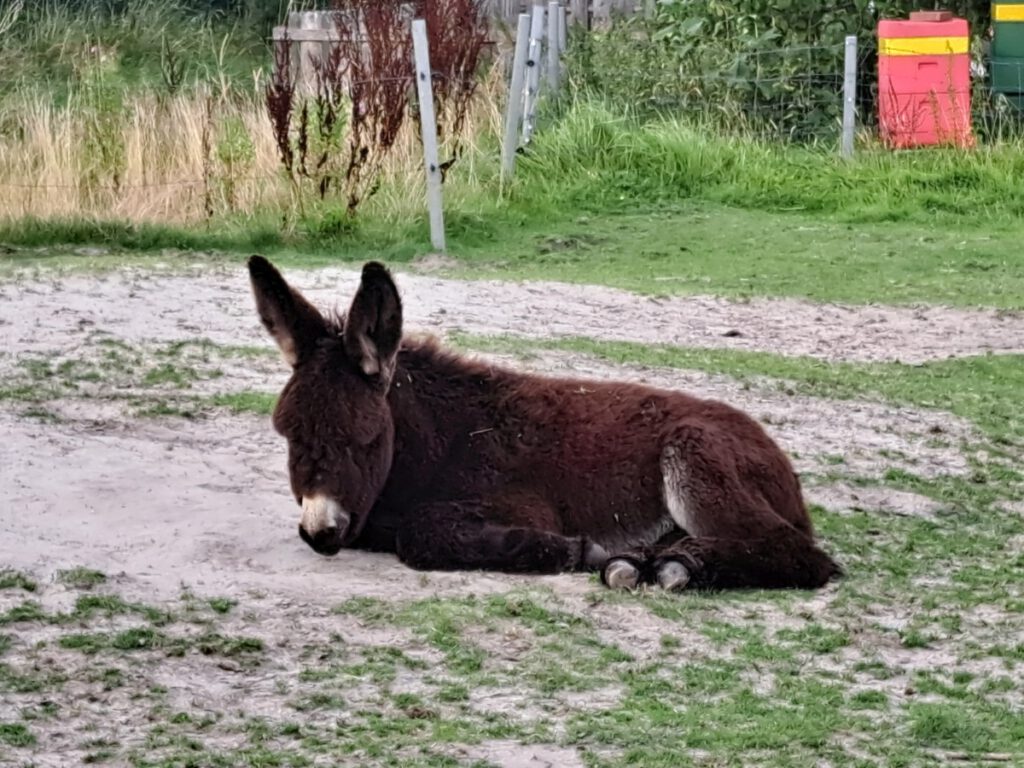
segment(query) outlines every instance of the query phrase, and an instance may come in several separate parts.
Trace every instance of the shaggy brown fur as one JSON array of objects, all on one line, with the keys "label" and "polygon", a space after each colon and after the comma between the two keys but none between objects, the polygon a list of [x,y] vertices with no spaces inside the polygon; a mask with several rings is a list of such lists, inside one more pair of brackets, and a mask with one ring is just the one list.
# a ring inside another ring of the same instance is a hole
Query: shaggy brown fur
[{"label": "shaggy brown fur", "polygon": [[300,535],[320,553],[333,554],[345,547],[395,552],[404,563],[419,569],[485,569],[546,573],[599,568],[606,584],[627,587],[658,581],[665,587],[820,587],[840,570],[816,544],[798,481],[787,458],[753,419],[726,404],[633,384],[538,377],[464,359],[429,342],[402,340],[402,302],[387,270],[375,262],[364,266],[361,285],[345,319],[326,319],[286,282],[270,262],[255,256],[248,262],[259,314],[294,369],[274,413],[274,426],[288,441],[291,488],[304,509]]}]

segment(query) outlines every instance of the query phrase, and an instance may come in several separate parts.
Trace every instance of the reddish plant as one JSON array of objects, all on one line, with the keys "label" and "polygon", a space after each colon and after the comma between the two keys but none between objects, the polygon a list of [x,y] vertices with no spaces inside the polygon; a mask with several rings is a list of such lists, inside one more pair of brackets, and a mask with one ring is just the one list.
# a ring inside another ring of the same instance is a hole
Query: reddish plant
[{"label": "reddish plant", "polygon": [[[332,14],[336,41],[326,56],[312,58],[315,92],[312,98],[298,98],[290,53],[290,41],[286,38],[275,46],[273,76],[266,90],[266,102],[282,163],[294,184],[300,176],[314,182],[322,199],[335,187],[345,196],[348,215],[353,215],[363,200],[373,193],[384,159],[393,148],[410,109],[414,73],[411,19],[423,18],[427,24],[439,138],[452,140],[452,159],[441,165],[446,171],[459,155],[458,138],[474,93],[483,50],[488,43],[488,24],[481,0],[334,0]],[[347,127],[347,141],[341,140],[342,127]],[[348,102],[349,113],[346,126],[344,111]]]},{"label": "reddish plant", "polygon": [[348,161],[344,176],[348,212],[352,215],[365,197],[372,193],[383,160],[392,149],[408,112],[409,94],[414,75],[409,13],[404,5],[392,0],[335,0],[334,22],[339,40],[335,50],[345,65],[351,103],[348,145]]},{"label": "reddish plant", "polygon": [[476,91],[482,55],[489,42],[489,23],[482,0],[419,0],[416,8],[418,15],[426,21],[438,125],[439,140],[451,139],[453,156],[446,166],[450,166],[460,153],[459,134],[463,126],[471,100]]},{"label": "reddish plant", "polygon": [[272,76],[265,89],[265,96],[268,113],[272,125],[281,163],[290,176],[293,172],[294,158],[291,136],[291,123],[295,91],[291,70],[290,41],[286,37],[274,44],[274,64]]}]

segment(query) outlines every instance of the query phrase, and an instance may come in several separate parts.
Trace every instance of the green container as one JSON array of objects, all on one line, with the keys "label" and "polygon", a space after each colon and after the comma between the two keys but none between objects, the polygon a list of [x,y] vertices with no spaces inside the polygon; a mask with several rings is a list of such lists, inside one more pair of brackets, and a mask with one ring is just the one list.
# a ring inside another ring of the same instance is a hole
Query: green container
[{"label": "green container", "polygon": [[1024,95],[1024,0],[996,0],[992,5],[992,15],[993,37],[991,49],[991,65],[992,88],[993,92],[1006,94],[1012,102],[1017,95],[1016,101],[1020,106],[1021,100],[1020,95]]}]

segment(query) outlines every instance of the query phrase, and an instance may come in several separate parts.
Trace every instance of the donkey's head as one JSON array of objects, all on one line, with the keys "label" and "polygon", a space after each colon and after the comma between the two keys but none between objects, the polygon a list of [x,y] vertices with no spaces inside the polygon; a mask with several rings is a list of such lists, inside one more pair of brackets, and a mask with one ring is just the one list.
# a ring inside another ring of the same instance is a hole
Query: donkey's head
[{"label": "donkey's head", "polygon": [[259,316],[292,368],[292,375],[282,392],[272,419],[275,429],[288,440],[290,483],[302,511],[300,537],[319,553],[333,555],[359,535],[389,473],[392,461],[394,425],[386,399],[401,338],[402,308],[396,287],[385,267],[372,261],[364,266],[360,286],[343,320],[325,318],[262,257],[253,256],[248,263]]}]

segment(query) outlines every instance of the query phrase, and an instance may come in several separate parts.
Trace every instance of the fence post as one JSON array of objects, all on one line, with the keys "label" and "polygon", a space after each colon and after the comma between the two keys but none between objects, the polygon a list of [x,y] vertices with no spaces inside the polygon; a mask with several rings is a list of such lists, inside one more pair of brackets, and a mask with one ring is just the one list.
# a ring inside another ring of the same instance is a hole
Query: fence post
[{"label": "fence post", "polygon": [[843,89],[843,108],[841,150],[841,156],[845,158],[853,157],[854,147],[856,94],[857,80],[857,38],[854,34],[845,38],[844,74]]},{"label": "fence post", "polygon": [[540,68],[543,38],[545,9],[544,5],[534,5],[532,9],[530,36],[527,63],[527,76],[523,138],[524,143],[529,143],[533,134],[540,81]]},{"label": "fence post", "polygon": [[518,21],[510,83],[507,100],[502,150],[501,183],[503,187],[510,180],[514,172],[516,151],[518,143],[519,130],[523,107],[523,95],[531,20],[530,14],[523,13],[518,16]]},{"label": "fence post", "polygon": [[432,90],[432,72],[429,60],[429,52],[426,23],[423,19],[414,19],[412,23],[412,34],[414,47],[416,78],[426,175],[427,198],[432,246],[439,251],[444,251],[446,247],[444,229],[441,172],[439,163],[434,106]]},{"label": "fence post", "polygon": [[560,81],[560,54],[558,32],[558,18],[560,14],[560,3],[556,0],[552,0],[548,3],[547,12],[547,76],[552,96],[558,93]]},{"label": "fence post", "polygon": [[564,54],[567,48],[567,7],[560,2],[558,6],[558,45],[560,54]]}]

